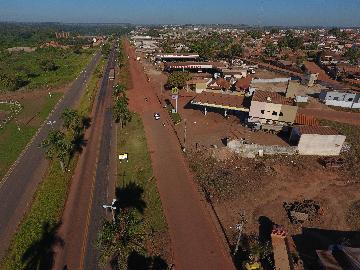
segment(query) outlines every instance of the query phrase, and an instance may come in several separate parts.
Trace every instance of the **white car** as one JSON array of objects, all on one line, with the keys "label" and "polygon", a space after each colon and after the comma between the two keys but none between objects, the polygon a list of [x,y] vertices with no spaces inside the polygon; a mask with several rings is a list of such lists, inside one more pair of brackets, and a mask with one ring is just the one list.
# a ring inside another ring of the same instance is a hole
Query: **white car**
[{"label": "white car", "polygon": [[154,116],[155,120],[159,120],[160,118],[160,114],[158,113],[154,113]]}]

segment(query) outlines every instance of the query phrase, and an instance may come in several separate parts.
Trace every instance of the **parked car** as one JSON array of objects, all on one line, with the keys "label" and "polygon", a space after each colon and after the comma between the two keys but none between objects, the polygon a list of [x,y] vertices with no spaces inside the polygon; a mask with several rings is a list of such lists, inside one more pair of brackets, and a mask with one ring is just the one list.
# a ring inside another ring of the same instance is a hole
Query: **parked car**
[{"label": "parked car", "polygon": [[154,113],[154,118],[155,120],[159,120],[160,118],[160,114],[158,113]]}]

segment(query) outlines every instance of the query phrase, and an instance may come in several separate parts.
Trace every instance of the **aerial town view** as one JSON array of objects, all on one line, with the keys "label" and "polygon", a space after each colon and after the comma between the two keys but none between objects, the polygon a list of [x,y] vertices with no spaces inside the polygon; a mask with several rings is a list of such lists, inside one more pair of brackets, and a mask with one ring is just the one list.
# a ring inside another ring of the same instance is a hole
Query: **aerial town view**
[{"label": "aerial town view", "polygon": [[288,1],[284,0],[228,0],[221,2],[210,0],[68,1],[40,1],[1,0],[0,9],[0,270],[7,270],[273,270],[360,270],[360,0],[319,0]]}]

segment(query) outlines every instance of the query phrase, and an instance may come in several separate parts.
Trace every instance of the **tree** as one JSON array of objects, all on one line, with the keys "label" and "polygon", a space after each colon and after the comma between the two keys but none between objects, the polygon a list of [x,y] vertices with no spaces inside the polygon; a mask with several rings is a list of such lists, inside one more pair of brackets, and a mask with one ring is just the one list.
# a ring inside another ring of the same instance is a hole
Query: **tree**
[{"label": "tree", "polygon": [[280,39],[278,44],[279,46],[279,48],[285,48],[287,47],[293,50],[294,51],[300,49],[303,45],[303,38],[301,37],[296,37],[292,32],[288,31],[285,37],[284,37]]},{"label": "tree", "polygon": [[58,67],[54,61],[55,60],[49,59],[45,59],[40,62],[41,69],[44,71],[54,71],[58,69]]},{"label": "tree", "polygon": [[72,144],[67,139],[64,133],[58,130],[55,130],[50,132],[45,140],[41,143],[41,147],[45,149],[46,157],[50,159],[50,160],[54,160],[57,159],[60,163],[63,173],[65,170],[65,163],[69,158],[73,148]]},{"label": "tree", "polygon": [[73,139],[75,139],[79,137],[82,133],[84,129],[84,124],[83,117],[75,110],[67,108],[63,112],[61,116],[63,120],[63,127],[69,130],[72,134]]},{"label": "tree", "polygon": [[266,46],[266,47],[264,52],[266,56],[271,57],[275,56],[278,52],[278,49],[276,45],[272,43],[268,43]]},{"label": "tree", "polygon": [[104,220],[100,231],[97,238],[96,245],[100,254],[99,258],[101,264],[105,264],[111,261],[116,261],[119,269],[123,270],[127,269],[127,260],[129,255],[133,252],[144,252],[142,245],[143,239],[143,235],[138,232],[139,230],[140,220],[137,219],[131,210],[124,210],[119,214],[115,216],[115,221]]},{"label": "tree", "polygon": [[132,120],[132,116],[129,110],[128,109],[128,100],[126,96],[125,95],[121,95],[116,101],[112,111],[115,122],[120,122],[121,126],[122,127]]},{"label": "tree", "polygon": [[102,49],[101,49],[102,51],[102,53],[105,57],[109,57],[107,56],[109,55],[111,50],[110,45],[109,43],[104,43],[106,44],[102,45]]},{"label": "tree", "polygon": [[261,31],[255,30],[251,30],[246,33],[252,38],[255,39],[261,38],[262,36],[262,35]]},{"label": "tree", "polygon": [[118,99],[119,95],[124,94],[126,90],[126,87],[125,86],[121,84],[118,84],[114,86],[113,91],[113,96],[117,97],[115,98]]},{"label": "tree", "polygon": [[186,85],[186,81],[190,79],[190,74],[187,72],[175,71],[170,74],[168,78],[167,84],[171,86],[172,87],[182,88]]},{"label": "tree", "polygon": [[360,49],[358,47],[354,47],[352,48],[351,48],[345,53],[345,57],[349,60],[351,64],[356,65],[357,65],[360,59]]}]

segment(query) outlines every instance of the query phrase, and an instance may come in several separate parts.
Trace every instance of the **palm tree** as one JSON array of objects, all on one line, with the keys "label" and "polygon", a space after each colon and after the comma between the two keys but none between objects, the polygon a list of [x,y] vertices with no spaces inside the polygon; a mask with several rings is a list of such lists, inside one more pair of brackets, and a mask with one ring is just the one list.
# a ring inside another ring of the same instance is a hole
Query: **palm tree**
[{"label": "palm tree", "polygon": [[120,122],[122,128],[127,123],[131,121],[132,116],[129,110],[128,109],[128,100],[126,96],[124,95],[117,100],[113,108],[113,111],[112,111],[115,122]]},{"label": "palm tree", "polygon": [[41,143],[41,145],[45,150],[46,155],[50,160],[54,160],[55,159],[59,160],[61,168],[64,173],[65,169],[65,161],[68,161],[70,155],[72,151],[73,147],[72,143],[68,141],[64,133],[58,130],[54,130],[49,133],[47,138]]},{"label": "palm tree", "polygon": [[143,235],[139,231],[140,220],[136,218],[131,210],[123,210],[120,214],[116,216],[115,221],[104,220],[100,231],[97,238],[96,245],[100,253],[99,260],[100,258],[100,263],[105,264],[110,261],[115,262],[120,270],[127,269],[127,260],[129,255],[133,252],[144,252],[143,244]]},{"label": "palm tree", "polygon": [[113,92],[113,96],[117,97],[115,98],[118,99],[119,97],[119,95],[125,93],[126,89],[124,85],[120,84],[118,84],[114,86]]},{"label": "palm tree", "polygon": [[67,108],[67,109],[64,110],[61,116],[64,122],[63,125],[63,127],[71,131],[76,139],[82,132],[84,128],[84,125],[82,116],[75,110]]}]

